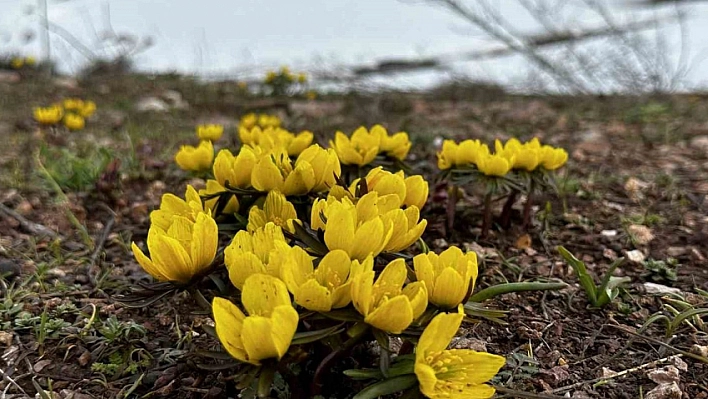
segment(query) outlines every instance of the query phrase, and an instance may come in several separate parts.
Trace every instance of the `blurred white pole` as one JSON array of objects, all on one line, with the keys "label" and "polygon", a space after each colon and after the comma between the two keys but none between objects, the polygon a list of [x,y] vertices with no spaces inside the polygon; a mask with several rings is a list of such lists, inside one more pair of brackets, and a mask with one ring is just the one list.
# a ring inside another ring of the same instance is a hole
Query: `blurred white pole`
[{"label": "blurred white pole", "polygon": [[38,0],[38,7],[41,11],[40,19],[43,29],[40,29],[42,32],[41,36],[43,57],[44,61],[47,62],[48,68],[48,74],[51,75],[52,71],[50,60],[51,58],[51,49],[49,28],[48,17],[48,11],[47,0]]}]

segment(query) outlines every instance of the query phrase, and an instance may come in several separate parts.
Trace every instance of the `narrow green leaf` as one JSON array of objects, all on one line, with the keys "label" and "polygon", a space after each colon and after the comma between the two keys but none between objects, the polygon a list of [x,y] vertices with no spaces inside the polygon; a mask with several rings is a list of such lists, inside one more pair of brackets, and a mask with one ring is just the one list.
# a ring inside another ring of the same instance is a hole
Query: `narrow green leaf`
[{"label": "narrow green leaf", "polygon": [[375,399],[381,396],[395,393],[403,391],[412,387],[417,383],[417,376],[409,374],[396,377],[379,382],[370,385],[353,397],[353,399]]},{"label": "narrow green leaf", "polygon": [[591,305],[596,306],[598,302],[598,290],[592,278],[589,274],[584,263],[576,258],[575,256],[562,246],[558,246],[557,249],[560,254],[564,259],[575,271],[579,279],[581,285],[585,291]]},{"label": "narrow green leaf", "polygon": [[558,290],[566,288],[568,285],[565,283],[522,282],[517,282],[515,283],[506,283],[488,287],[472,295],[468,301],[468,302],[474,302],[479,303],[497,296],[504,294],[516,292],[533,291]]},{"label": "narrow green leaf", "polygon": [[323,329],[304,332],[297,332],[294,336],[292,340],[291,345],[300,345],[317,341],[332,335],[340,333],[344,331],[343,324],[339,324],[328,328]]}]

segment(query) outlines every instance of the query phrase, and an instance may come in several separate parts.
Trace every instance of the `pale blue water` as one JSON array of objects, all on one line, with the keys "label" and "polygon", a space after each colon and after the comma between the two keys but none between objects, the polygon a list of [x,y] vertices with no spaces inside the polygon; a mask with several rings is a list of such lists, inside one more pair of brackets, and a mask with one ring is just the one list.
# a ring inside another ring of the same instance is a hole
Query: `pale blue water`
[{"label": "pale blue water", "polygon": [[[368,0],[200,0],[109,0],[113,28],[118,32],[153,37],[155,45],[135,58],[136,66],[145,71],[175,71],[209,77],[244,77],[263,72],[263,68],[289,65],[295,70],[361,64],[385,57],[413,57],[455,53],[495,47],[496,43],[447,10],[423,1]],[[531,69],[522,57],[505,57],[483,62],[456,62],[447,72],[429,72],[379,79],[374,83],[408,87],[428,86],[454,74],[509,84],[523,90]],[[89,0],[48,0],[50,20],[70,32],[90,48],[97,49],[98,36],[106,27],[105,1]],[[19,51],[37,56],[41,55],[39,41],[24,44],[23,36],[26,31],[37,31],[37,18],[26,11],[37,4],[36,0],[0,0],[0,51]],[[706,55],[705,38],[708,34],[708,5],[693,5],[686,9],[691,16],[687,25],[690,33],[690,57],[698,59]],[[521,32],[534,32],[537,25],[514,0],[489,0]],[[86,60],[57,35],[52,34],[52,51],[64,72],[78,71]],[[568,0],[563,17],[571,27],[593,26],[599,17],[587,11],[580,0]],[[684,88],[695,89],[706,87],[708,69],[699,65],[685,79]],[[614,8],[614,17],[621,21],[653,16],[654,11],[642,14],[636,9],[622,6]],[[674,59],[678,59],[679,35],[677,27],[663,29]]]}]

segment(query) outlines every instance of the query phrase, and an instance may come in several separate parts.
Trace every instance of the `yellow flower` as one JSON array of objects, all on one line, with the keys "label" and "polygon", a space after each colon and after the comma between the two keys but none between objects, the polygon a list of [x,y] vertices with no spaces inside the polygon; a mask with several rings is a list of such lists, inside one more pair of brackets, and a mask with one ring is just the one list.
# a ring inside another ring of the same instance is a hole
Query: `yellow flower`
[{"label": "yellow flower", "polygon": [[296,161],[296,168],[299,163],[309,163],[313,169],[315,177],[315,183],[311,191],[317,193],[327,191],[336,185],[336,178],[341,175],[341,166],[338,158],[333,149],[324,149],[316,144],[306,148],[301,152]]},{"label": "yellow flower", "polygon": [[237,85],[240,90],[244,90],[248,89],[248,83],[244,81],[239,81],[237,84]]},{"label": "yellow flower", "polygon": [[373,192],[365,195],[358,201],[356,206],[347,198],[343,198],[341,202],[335,200],[330,202],[321,200],[313,207],[312,219],[320,218],[320,211],[324,212],[326,220],[324,224],[324,240],[329,250],[341,249],[348,253],[352,259],[362,260],[369,256],[377,256],[386,246],[393,235],[393,224],[389,221],[384,221],[379,215],[379,210],[376,204],[377,193]]},{"label": "yellow flower", "polygon": [[251,175],[254,167],[260,154],[260,149],[254,148],[247,146],[242,146],[237,156],[235,156],[227,149],[220,150],[215,159],[213,167],[213,173],[216,180],[223,186],[228,182],[230,186],[240,188],[247,188],[251,186]]},{"label": "yellow flower", "polygon": [[[207,195],[214,194],[226,191],[226,188],[217,181],[212,179],[208,179],[206,183],[206,188],[199,190],[199,195]],[[239,208],[239,203],[237,197],[232,194],[226,205],[222,211],[225,214],[233,214],[238,212]],[[216,208],[219,197],[215,197],[215,198],[204,201],[204,208],[212,211]]]},{"label": "yellow flower", "polygon": [[198,125],[196,131],[197,129],[197,135],[200,140],[216,141],[223,135],[224,129],[223,125],[213,124],[207,124],[205,125]]},{"label": "yellow flower", "polygon": [[71,131],[82,130],[85,126],[85,120],[82,116],[75,114],[71,113],[67,113],[64,117],[63,122],[64,126]]},{"label": "yellow flower", "polygon": [[[352,302],[359,313],[365,317],[364,321],[371,326],[395,334],[399,334],[404,330],[425,311],[427,304],[427,291],[423,282],[414,282],[407,285],[403,288],[407,275],[407,268],[403,259],[396,259],[387,265],[375,281],[375,275],[372,257],[367,257],[364,261],[360,271],[354,273],[351,285],[351,292]],[[357,265],[352,265],[353,269]]]},{"label": "yellow flower", "polygon": [[478,159],[490,154],[489,147],[478,140],[465,140],[458,144],[452,140],[444,140],[442,150],[437,154],[438,160],[438,168],[444,170],[459,166],[465,166],[478,163]]},{"label": "yellow flower", "polygon": [[457,307],[474,288],[478,272],[477,258],[476,253],[472,252],[463,253],[458,247],[452,246],[438,255],[432,252],[415,256],[413,260],[416,279],[424,282],[428,293],[428,297],[430,302],[444,309],[451,309]]},{"label": "yellow flower", "polygon": [[[401,207],[406,197],[407,193],[404,175],[402,170],[395,174],[385,170],[381,167],[376,167],[369,171],[365,177],[368,192],[374,192],[378,193],[378,199],[377,204],[382,212]],[[359,183],[360,179],[355,179],[350,186],[350,193],[356,193],[356,187]]]},{"label": "yellow flower", "polygon": [[248,278],[244,285],[241,297],[242,304],[248,313],[248,317],[235,305],[228,300],[223,298],[215,297],[212,303],[216,333],[220,341],[228,353],[237,360],[257,365],[263,360],[273,358],[279,359],[287,352],[298,325],[299,315],[293,307],[285,284],[277,278],[266,275],[258,274]]},{"label": "yellow flower", "polygon": [[211,168],[214,157],[214,152],[212,143],[209,141],[201,141],[197,147],[186,145],[182,146],[175,156],[175,161],[181,169],[191,171],[204,171]]},{"label": "yellow flower", "polygon": [[280,152],[262,154],[259,158],[254,167],[251,177],[251,182],[254,188],[265,193],[272,190],[280,190],[285,196],[307,194],[314,187],[316,182],[315,173],[311,165],[307,162],[300,162],[293,165],[288,155],[281,150]]},{"label": "yellow flower", "polygon": [[241,128],[250,129],[257,125],[258,119],[257,115],[254,113],[250,113],[241,117],[239,124],[239,129]]},{"label": "yellow flower", "polygon": [[300,73],[297,75],[297,79],[298,83],[306,83],[307,81],[307,75],[304,73]]},{"label": "yellow flower", "polygon": [[289,248],[280,227],[269,221],[263,228],[256,230],[252,233],[242,230],[236,233],[232,242],[224,249],[224,261],[228,270],[230,279],[234,286],[241,289],[246,279],[251,275],[260,273],[275,276],[280,276],[280,266],[285,260],[279,253],[289,253]]},{"label": "yellow flower", "polygon": [[13,69],[19,69],[23,67],[25,63],[25,60],[22,58],[17,57],[12,59],[10,64]]},{"label": "yellow flower", "polygon": [[315,100],[318,96],[316,91],[312,90],[308,90],[305,95],[308,100]]},{"label": "yellow flower", "polygon": [[78,114],[85,118],[88,118],[93,115],[97,108],[95,102],[91,101],[85,101],[84,103],[83,101],[83,106],[77,110]]},{"label": "yellow flower", "polygon": [[168,229],[164,230],[157,225],[152,225],[148,233],[147,244],[150,255],[149,259],[133,241],[131,246],[134,256],[143,269],[158,280],[163,281],[172,281],[184,284],[189,282],[196,276],[209,269],[215,256],[218,244],[218,228],[216,223],[210,215],[202,212],[197,215],[195,222],[184,216],[174,216]]},{"label": "yellow flower", "polygon": [[309,310],[321,312],[327,312],[331,310],[347,306],[351,301],[350,285],[351,281],[349,277],[352,262],[347,253],[341,250],[332,251],[326,254],[315,270],[311,257],[300,247],[293,247],[288,260],[281,267],[281,277],[294,297],[296,303]]},{"label": "yellow flower", "polygon": [[336,132],[334,141],[330,141],[330,145],[336,152],[342,164],[363,166],[373,161],[379,151],[380,145],[380,139],[379,135],[370,132],[363,126],[354,131],[350,138],[340,131]]},{"label": "yellow flower", "polygon": [[534,146],[539,141],[526,143],[523,144],[515,138],[510,138],[504,145],[498,140],[495,141],[495,153],[508,159],[513,164],[512,169],[522,169],[530,172],[536,169],[540,161],[539,156],[539,149]]},{"label": "yellow flower", "polygon": [[281,123],[281,121],[279,117],[275,115],[261,114],[258,117],[258,125],[262,128],[272,127],[275,128],[280,127]]},{"label": "yellow flower", "polygon": [[484,174],[488,176],[494,176],[501,177],[506,175],[511,169],[514,163],[514,158],[510,159],[498,154],[489,154],[480,157],[476,163],[479,170]]},{"label": "yellow flower", "polygon": [[379,152],[386,154],[401,161],[405,159],[412,145],[408,135],[406,132],[400,132],[389,136],[387,131],[382,125],[376,125],[371,128],[371,134],[379,135],[380,143]]},{"label": "yellow flower", "polygon": [[198,214],[204,212],[204,208],[200,197],[196,190],[193,186],[188,185],[185,194],[185,199],[180,198],[171,193],[167,193],[162,196],[159,209],[155,210],[150,213],[150,221],[153,226],[157,226],[166,231],[170,228],[174,216],[178,216],[185,217],[194,223]]},{"label": "yellow flower", "polygon": [[541,166],[547,170],[555,170],[563,166],[567,162],[568,158],[568,153],[564,149],[560,148],[555,148],[551,146],[545,145],[540,149],[540,162]]},{"label": "yellow flower", "polygon": [[31,56],[29,56],[24,59],[24,63],[29,66],[32,66],[36,64],[36,60],[35,57]]},{"label": "yellow flower", "polygon": [[270,221],[281,228],[294,233],[293,221],[298,221],[296,211],[293,204],[287,200],[283,194],[276,190],[272,190],[267,195],[262,209],[256,206],[251,207],[249,212],[247,230],[251,232],[264,227]]},{"label": "yellow flower", "polygon": [[242,143],[254,146],[259,146],[265,151],[274,151],[284,147],[290,156],[297,156],[306,148],[310,145],[314,137],[313,133],[309,131],[303,131],[296,135],[284,129],[276,127],[267,127],[262,129],[257,126],[251,129],[239,128],[239,137]]},{"label": "yellow flower", "polygon": [[268,71],[264,80],[266,84],[267,83],[271,83],[275,81],[275,80],[278,76],[277,72],[273,71]]},{"label": "yellow flower", "polygon": [[403,204],[409,207],[412,206],[422,209],[426,204],[429,192],[429,186],[427,181],[420,175],[413,175],[405,178],[404,182],[406,187],[406,196],[403,202]]},{"label": "yellow flower", "polygon": [[497,355],[466,349],[446,349],[452,339],[456,334],[465,315],[459,313],[440,314],[435,317],[425,329],[418,342],[414,370],[420,385],[421,392],[428,398],[435,399],[491,398],[495,392],[494,388],[484,383],[494,377],[505,363],[505,358]]},{"label": "yellow flower", "polygon": [[61,121],[64,114],[63,108],[58,105],[54,105],[46,108],[38,107],[34,108],[34,117],[36,121],[43,125],[54,125]]},{"label": "yellow flower", "polygon": [[63,100],[63,106],[65,110],[70,111],[78,111],[83,108],[84,104],[84,101],[80,99],[76,98],[67,98]]},{"label": "yellow flower", "polygon": [[391,210],[383,214],[381,217],[385,224],[391,223],[393,227],[393,233],[390,239],[383,249],[386,252],[399,252],[409,247],[421,237],[427,225],[427,221],[424,219],[419,222],[420,213],[418,207],[412,206],[404,210],[398,209]]}]

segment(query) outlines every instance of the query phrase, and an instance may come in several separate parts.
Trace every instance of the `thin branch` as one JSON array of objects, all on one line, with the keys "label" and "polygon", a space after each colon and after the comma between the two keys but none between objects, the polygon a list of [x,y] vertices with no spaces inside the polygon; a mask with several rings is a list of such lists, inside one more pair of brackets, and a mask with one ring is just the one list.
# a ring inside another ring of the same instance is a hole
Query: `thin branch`
[{"label": "thin branch", "polygon": [[43,235],[53,239],[61,238],[61,236],[52,230],[40,224],[32,222],[27,219],[15,211],[4,205],[0,203],[0,212],[4,213],[9,216],[17,220],[23,229],[31,234],[41,236]]}]

